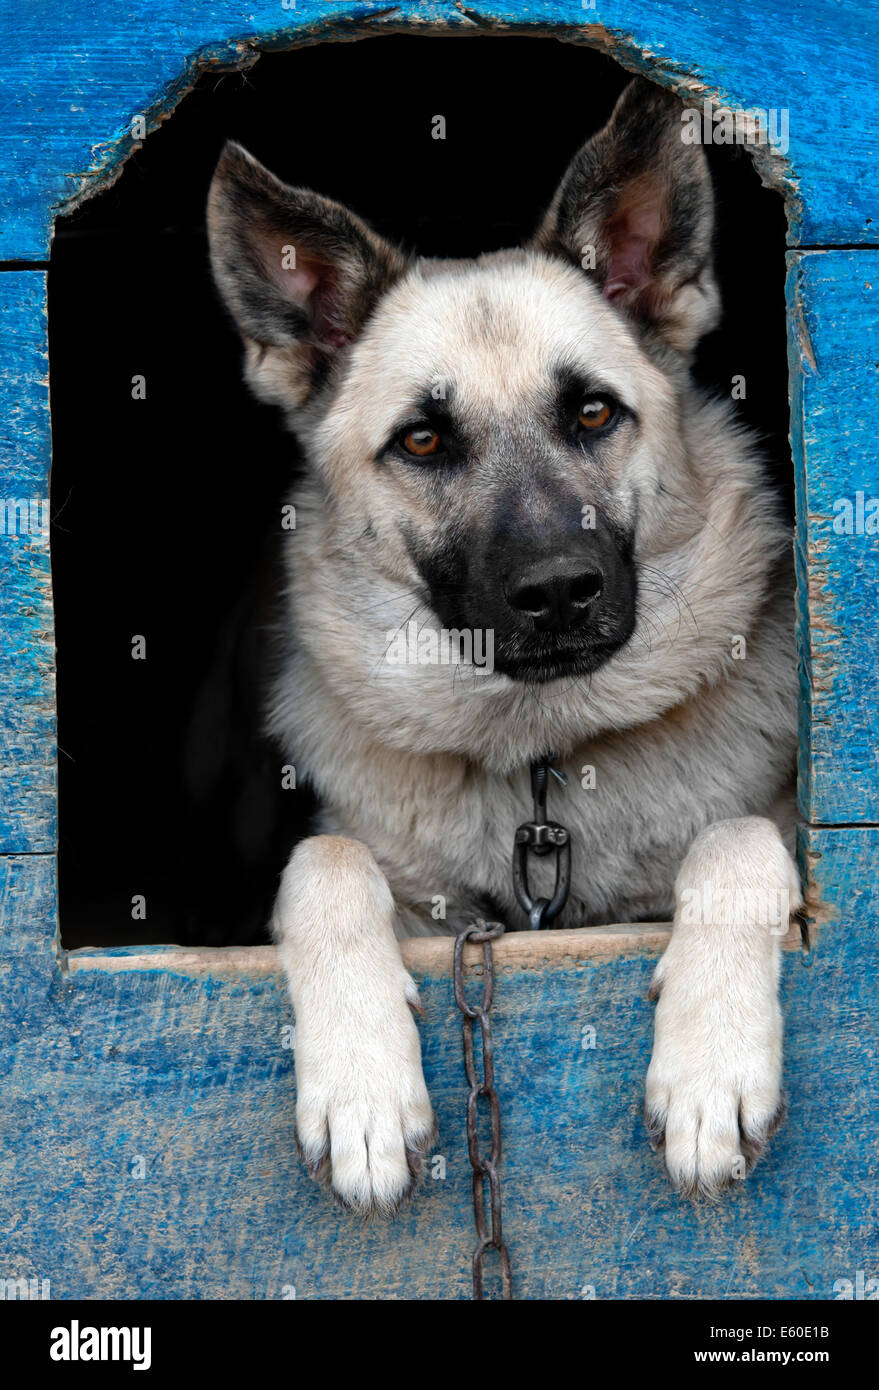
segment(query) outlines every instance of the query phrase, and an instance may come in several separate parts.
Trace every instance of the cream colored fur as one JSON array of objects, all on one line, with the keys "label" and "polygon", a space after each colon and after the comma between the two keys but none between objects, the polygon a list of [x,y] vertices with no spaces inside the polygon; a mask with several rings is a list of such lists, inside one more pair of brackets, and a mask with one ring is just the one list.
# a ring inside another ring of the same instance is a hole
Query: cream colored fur
[{"label": "cream colored fur", "polygon": [[[298,530],[289,542],[289,621],[299,644],[273,690],[271,727],[313,780],[322,798],[326,830],[369,846],[392,891],[398,935],[448,930],[470,918],[476,897],[487,892],[518,922],[510,884],[511,837],[529,808],[528,761],[552,747],[569,778],[567,791],[552,790],[554,814],[573,832],[573,889],[565,925],[670,917],[679,867],[696,880],[708,870],[690,847],[716,821],[734,829],[717,840],[720,877],[790,874],[793,865],[766,816],[789,781],[797,725],[791,588],[784,560],[790,541],[762,487],[759,463],[726,404],[703,401],[682,379],[669,381],[575,271],[523,262],[424,277],[416,272],[383,304],[353,357],[334,412],[307,443],[320,471],[298,495]],[[537,382],[547,353],[566,341],[576,343],[585,364],[601,363],[637,401],[645,433],[619,494],[621,511],[639,495],[636,553],[644,575],[638,623],[632,641],[589,679],[529,687],[444,666],[392,667],[383,660],[388,631],[412,614],[417,579],[395,539],[395,522],[408,500],[358,478],[349,458],[372,446],[384,411],[392,412],[409,357],[395,346],[418,342],[419,359],[409,370],[439,374],[451,368],[439,345],[450,344],[486,399],[510,402]],[[781,1027],[775,996],[778,944],[768,925],[736,936],[735,928],[676,931],[666,957],[649,1104],[668,1118],[667,1164],[674,1181],[713,1190],[732,1174],[739,1143],[736,1115],[764,1117],[779,1107]],[[369,1089],[368,1048],[356,1049],[349,1033],[362,1031],[360,1002],[345,1010],[327,998],[320,1011],[329,1055],[341,1055]],[[507,329],[500,360],[469,328],[468,295],[494,295]],[[324,1112],[333,1113],[343,1086],[299,1059],[309,1095],[324,1087]],[[334,941],[333,915],[357,912],[327,885],[310,886],[323,899],[325,930]],[[282,944],[296,932],[295,899],[287,894],[277,920]],[[357,920],[365,941],[385,933],[384,915],[361,909]],[[409,1047],[399,1054],[411,1089],[419,1086],[420,1066]],[[359,1002],[365,987],[357,965],[346,975],[348,996]],[[712,1077],[707,1059],[726,1052],[738,1060]],[[372,1156],[377,1191],[392,1181],[384,1164]],[[379,531],[373,546],[358,541],[368,516]],[[444,922],[430,915],[437,894],[448,903]],[[595,788],[580,786],[587,767],[595,767]],[[336,1175],[336,1189],[353,1200],[348,1183]]]},{"label": "cream colored fur", "polygon": [[[569,785],[552,790],[552,814],[572,832],[573,882],[564,927],[676,916],[671,943],[657,971],[656,1039],[647,1088],[648,1119],[676,1186],[713,1192],[746,1174],[782,1103],[778,924],[763,907],[777,890],[799,905],[790,806],[797,718],[791,543],[763,480],[759,460],[730,403],[703,397],[689,381],[689,351],[716,316],[716,288],[705,267],[674,296],[663,289],[668,335],[645,333],[573,264],[533,249],[487,256],[475,262],[414,262],[384,290],[351,343],[340,350],[330,390],[311,397],[300,347],[253,342],[244,324],[248,379],[259,396],[282,406],[307,455],[309,475],[294,495],[298,526],[287,540],[287,654],[270,695],[269,725],[283,752],[320,793],[323,833],[295,848],[278,897],[274,925],[297,1016],[298,1127],[306,1157],[344,1202],[360,1210],[389,1210],[408,1192],[433,1126],[410,1005],[416,1000],[393,936],[453,932],[492,898],[510,924],[525,925],[510,888],[513,831],[529,814],[529,762],[553,749]],[[638,419],[615,430],[597,469],[586,455],[554,454],[545,468],[632,533],[639,584],[636,627],[630,641],[589,677],[531,685],[461,667],[389,664],[387,635],[413,618],[437,624],[402,532],[472,527],[508,477],[490,466],[468,469],[439,511],[422,470],[375,466],[375,454],[402,411],[429,383],[450,383],[475,438],[522,417],[547,388],[548,364],[562,359],[607,383]],[[694,924],[681,906],[713,889],[739,887],[741,908]],[[213,196],[215,249],[234,222],[221,190]],[[236,261],[214,250],[221,285],[234,278]]]}]

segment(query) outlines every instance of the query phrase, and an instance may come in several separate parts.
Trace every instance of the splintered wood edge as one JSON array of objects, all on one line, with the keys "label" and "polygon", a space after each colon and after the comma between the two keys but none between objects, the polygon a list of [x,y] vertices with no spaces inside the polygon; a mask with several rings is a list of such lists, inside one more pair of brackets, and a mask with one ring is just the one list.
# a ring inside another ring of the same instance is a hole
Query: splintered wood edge
[{"label": "splintered wood edge", "polygon": [[[494,962],[498,969],[530,969],[588,962],[602,963],[637,955],[655,956],[663,951],[671,935],[671,923],[613,925],[572,930],[510,932],[494,943]],[[274,946],[211,948],[161,946],[145,948],[102,949],[86,948],[61,953],[62,967],[70,975],[91,972],[167,972],[191,977],[216,976],[272,976],[282,969]],[[453,956],[453,939],[450,935],[404,939],[400,944],[404,965],[418,975],[451,975]],[[465,965],[480,966],[483,958],[481,945],[468,945],[465,949]],[[799,930],[793,927],[781,941],[786,950],[801,949]]]}]

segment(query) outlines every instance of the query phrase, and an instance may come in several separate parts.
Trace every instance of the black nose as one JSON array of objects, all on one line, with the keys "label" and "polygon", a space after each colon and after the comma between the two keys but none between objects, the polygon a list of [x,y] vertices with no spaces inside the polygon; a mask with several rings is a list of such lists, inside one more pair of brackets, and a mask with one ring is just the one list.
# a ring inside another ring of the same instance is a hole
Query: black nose
[{"label": "black nose", "polygon": [[582,559],[555,558],[538,562],[508,577],[505,588],[507,603],[516,613],[532,619],[537,631],[566,631],[583,623],[603,588],[603,574],[598,568],[584,567]]}]

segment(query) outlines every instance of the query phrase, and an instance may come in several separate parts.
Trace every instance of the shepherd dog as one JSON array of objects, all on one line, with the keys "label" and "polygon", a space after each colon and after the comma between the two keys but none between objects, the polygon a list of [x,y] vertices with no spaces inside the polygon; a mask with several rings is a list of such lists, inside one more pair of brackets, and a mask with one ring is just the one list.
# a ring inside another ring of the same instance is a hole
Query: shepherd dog
[{"label": "shepherd dog", "polygon": [[672,920],[671,937],[653,975],[654,1047],[646,1078],[645,1130],[679,1192],[716,1196],[750,1171],[782,1116],[781,938],[803,905],[793,849],[797,700],[792,542],[755,441],[729,401],[696,385],[692,371],[700,339],[719,324],[721,308],[712,252],[716,202],[703,148],[685,139],[679,99],[640,78],[627,85],[606,125],[578,150],[528,244],[470,259],[426,259],[393,245],[340,203],[278,179],[235,142],[224,146],[208,195],[208,234],[214,283],[243,340],[244,378],[259,400],[279,408],[306,461],[288,508],[270,678],[262,695],[266,733],[318,798],[317,832],[290,846],[270,922],[296,1013],[297,1140],[309,1171],[355,1212],[391,1214],[411,1192],[436,1136],[416,1023],[418,992],[401,959],[400,938],[465,930],[488,919],[523,925],[509,870],[514,834],[530,804],[530,766],[548,757],[567,784],[558,806],[573,847],[570,893],[557,928]]}]

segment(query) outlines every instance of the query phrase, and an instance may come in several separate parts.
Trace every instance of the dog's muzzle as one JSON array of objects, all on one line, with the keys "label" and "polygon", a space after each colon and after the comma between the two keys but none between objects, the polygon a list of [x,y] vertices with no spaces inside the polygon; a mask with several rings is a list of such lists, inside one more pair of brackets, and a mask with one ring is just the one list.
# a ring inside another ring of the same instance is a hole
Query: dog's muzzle
[{"label": "dog's muzzle", "polygon": [[482,559],[475,562],[469,607],[480,625],[493,628],[495,669],[517,680],[542,683],[564,676],[589,674],[609,659],[630,637],[635,624],[636,578],[630,543],[605,526],[572,537],[569,531],[554,541],[530,536],[487,547]]}]

